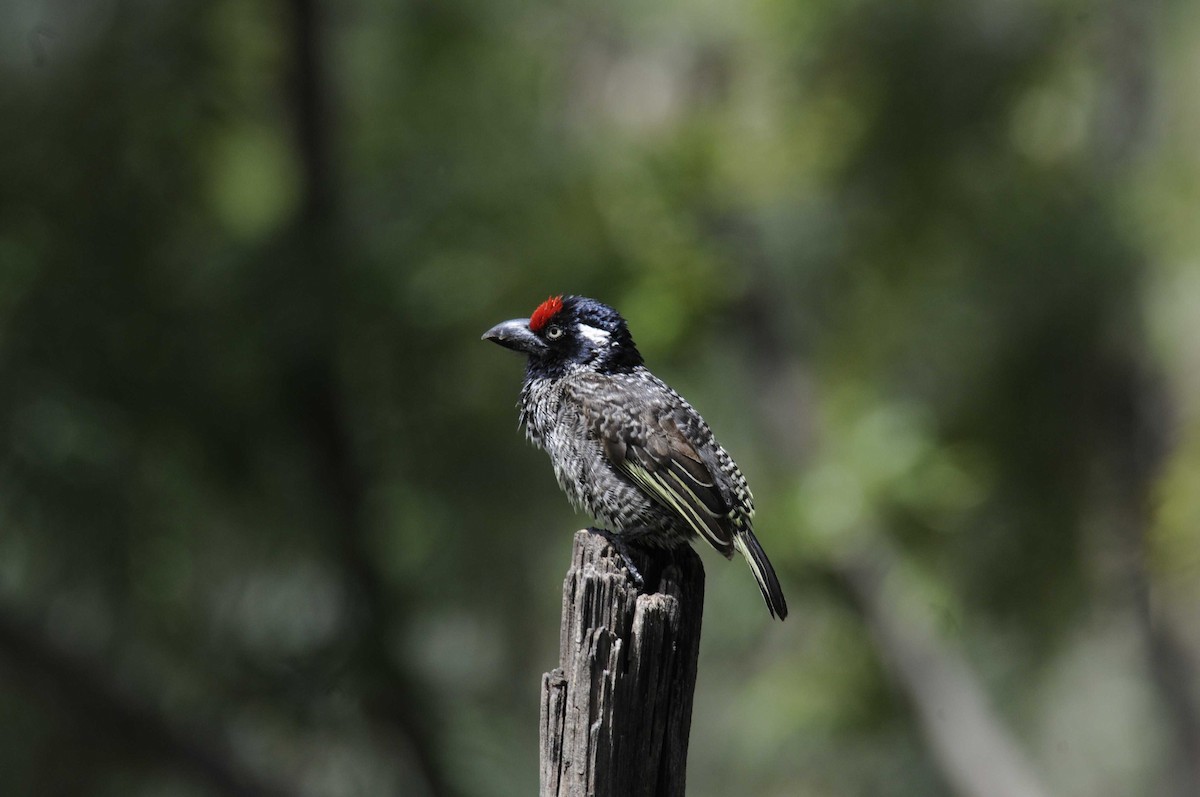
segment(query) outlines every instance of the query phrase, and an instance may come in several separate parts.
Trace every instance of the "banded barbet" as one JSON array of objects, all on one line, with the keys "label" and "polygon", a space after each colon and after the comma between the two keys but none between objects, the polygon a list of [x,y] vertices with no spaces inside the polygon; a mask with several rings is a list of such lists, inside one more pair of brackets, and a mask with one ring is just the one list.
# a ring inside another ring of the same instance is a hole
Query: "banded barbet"
[{"label": "banded barbet", "polygon": [[646,368],[625,321],[612,307],[582,296],[553,296],[538,306],[530,317],[505,321],[488,330],[482,338],[527,355],[527,367],[519,403],[521,424],[530,440],[549,454],[558,483],[573,504],[607,527],[600,530],[624,556],[634,578],[641,580],[624,545],[672,549],[700,536],[728,559],[736,549],[747,561],[772,616],[784,619],[788,610],[776,573],[752,531],[753,496],[736,463],[716,440],[708,424],[688,402]]}]

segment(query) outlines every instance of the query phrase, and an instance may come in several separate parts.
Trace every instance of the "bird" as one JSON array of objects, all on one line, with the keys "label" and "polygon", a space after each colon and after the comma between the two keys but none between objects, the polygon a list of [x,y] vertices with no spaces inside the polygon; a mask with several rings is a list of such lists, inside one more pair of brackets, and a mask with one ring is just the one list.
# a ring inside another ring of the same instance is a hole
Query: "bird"
[{"label": "bird", "polygon": [[594,299],[576,295],[556,295],[539,304],[529,318],[517,318],[494,325],[481,338],[528,356],[518,404],[520,423],[529,441],[549,455],[557,482],[572,504],[606,526],[597,530],[622,554],[635,580],[641,580],[624,544],[671,551],[699,536],[729,560],[737,550],[748,563],[772,618],[785,619],[788,609],[777,574],[753,532],[754,502],[746,479],[699,413],[679,394],[647,368],[624,318],[613,308]]}]

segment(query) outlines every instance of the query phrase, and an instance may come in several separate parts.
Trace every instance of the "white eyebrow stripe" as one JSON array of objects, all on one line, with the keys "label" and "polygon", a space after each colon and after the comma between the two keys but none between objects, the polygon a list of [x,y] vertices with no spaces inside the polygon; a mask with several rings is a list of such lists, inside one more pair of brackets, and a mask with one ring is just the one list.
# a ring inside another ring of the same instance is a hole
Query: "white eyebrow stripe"
[{"label": "white eyebrow stripe", "polygon": [[585,324],[579,323],[578,329],[581,334],[593,343],[597,345],[604,345],[608,343],[611,337],[609,332],[605,330]]}]

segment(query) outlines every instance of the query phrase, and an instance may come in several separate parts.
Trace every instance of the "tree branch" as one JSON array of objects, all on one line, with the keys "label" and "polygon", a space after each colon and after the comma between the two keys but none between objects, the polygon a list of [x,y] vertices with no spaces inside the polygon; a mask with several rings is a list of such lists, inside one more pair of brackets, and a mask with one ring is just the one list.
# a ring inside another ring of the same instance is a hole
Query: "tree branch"
[{"label": "tree branch", "polygon": [[853,597],[895,682],[908,696],[932,754],[955,792],[966,797],[1048,797],[1049,793],[1001,721],[991,710],[985,693],[966,662],[956,652],[939,642],[926,617],[904,615],[896,610],[894,596],[885,595],[883,576],[891,567],[890,557],[881,553],[874,560],[863,559],[841,565],[836,572]]}]

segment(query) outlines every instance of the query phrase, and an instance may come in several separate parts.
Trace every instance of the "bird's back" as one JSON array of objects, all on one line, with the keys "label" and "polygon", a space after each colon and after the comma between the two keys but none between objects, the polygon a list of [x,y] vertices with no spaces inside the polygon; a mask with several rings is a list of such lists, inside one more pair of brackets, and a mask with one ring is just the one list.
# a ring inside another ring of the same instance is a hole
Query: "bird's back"
[{"label": "bird's back", "polygon": [[678,506],[672,494],[656,488],[660,475],[671,486],[682,483],[691,489],[683,492],[701,516],[700,532],[727,557],[732,554],[732,536],[738,528],[750,528],[754,503],[746,481],[730,456],[716,441],[709,426],[686,400],[642,366],[625,373],[600,374],[580,368],[556,380],[529,380],[522,395],[522,419],[530,439],[549,453],[560,485],[576,505],[619,531],[638,532],[647,542],[673,546],[691,537],[695,531],[688,505]]}]

